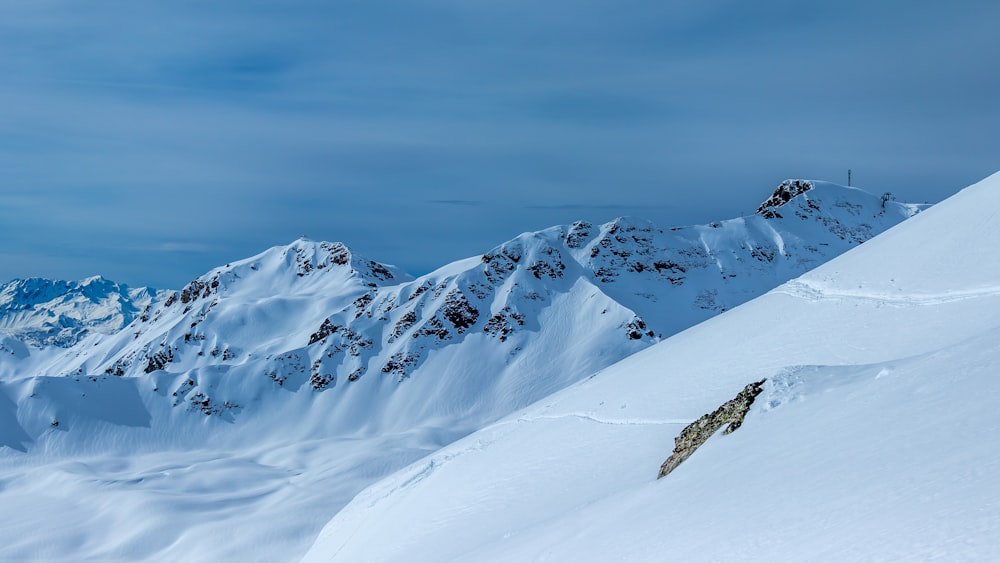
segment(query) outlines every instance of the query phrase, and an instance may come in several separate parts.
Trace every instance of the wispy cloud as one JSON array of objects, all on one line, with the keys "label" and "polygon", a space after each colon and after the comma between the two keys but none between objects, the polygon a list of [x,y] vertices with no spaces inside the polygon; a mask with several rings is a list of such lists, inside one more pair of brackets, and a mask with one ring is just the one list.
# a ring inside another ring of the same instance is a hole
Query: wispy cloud
[{"label": "wispy cloud", "polygon": [[476,200],[448,199],[438,199],[436,200],[427,200],[427,203],[438,205],[465,206],[478,206],[483,202]]},{"label": "wispy cloud", "polygon": [[151,248],[150,250],[161,252],[180,253],[206,253],[219,251],[219,247],[207,244],[187,242],[165,242]]},{"label": "wispy cloud", "polygon": [[568,203],[566,204],[532,205],[526,205],[522,207],[525,209],[550,210],[599,210],[612,211],[635,210],[658,210],[669,209],[670,205],[648,205],[636,204],[632,205],[616,204],[586,204]]}]

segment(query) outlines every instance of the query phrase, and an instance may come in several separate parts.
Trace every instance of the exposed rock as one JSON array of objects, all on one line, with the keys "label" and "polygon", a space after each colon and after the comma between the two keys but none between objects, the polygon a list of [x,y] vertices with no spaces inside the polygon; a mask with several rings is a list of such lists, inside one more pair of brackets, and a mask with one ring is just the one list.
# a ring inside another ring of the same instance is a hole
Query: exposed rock
[{"label": "exposed rock", "polygon": [[511,241],[481,256],[481,260],[485,267],[483,271],[484,275],[489,282],[495,284],[503,280],[507,275],[515,270],[517,265],[523,257],[524,249],[519,241]]},{"label": "exposed rock", "polygon": [[639,317],[634,317],[628,324],[624,325],[628,338],[634,340],[640,340],[644,335],[651,338],[655,337],[655,333],[651,330],[648,330],[645,321]]},{"label": "exposed rock", "polygon": [[[154,371],[164,369],[164,367],[173,361],[174,357],[172,348],[168,347],[164,350],[161,350],[150,356],[149,356],[147,365],[144,371],[148,374]],[[113,373],[118,374],[115,372],[108,372]]]},{"label": "exposed rock", "polygon": [[442,321],[436,317],[432,317],[420,328],[413,333],[413,339],[426,336],[434,336],[441,340],[446,340],[450,338],[450,333],[444,326]]},{"label": "exposed rock", "polygon": [[356,357],[360,356],[362,349],[370,349],[373,344],[373,339],[369,338],[365,338],[364,334],[346,328],[341,332],[342,338],[342,344],[346,346],[348,355]]},{"label": "exposed rock", "polygon": [[[219,284],[218,276],[214,276],[211,280],[207,282],[199,279],[193,280],[181,291],[179,298],[182,304],[187,304],[201,297],[207,298],[214,292],[218,290]],[[164,305],[169,306],[172,302]]]},{"label": "exposed rock", "polygon": [[355,311],[355,319],[359,319],[365,312],[365,308],[374,300],[374,292],[367,292],[356,299],[353,304]]},{"label": "exposed rock", "polygon": [[328,254],[329,260],[332,264],[339,265],[345,265],[349,263],[351,257],[349,249],[343,244],[338,242],[330,243],[325,242],[321,244],[321,249],[325,250]]},{"label": "exposed rock", "polygon": [[546,276],[551,279],[561,278],[563,275],[562,271],[565,270],[565,265],[561,262],[555,262],[554,264],[544,261],[537,261],[527,268],[532,273],[536,279],[541,279],[542,276]]},{"label": "exposed rock", "polygon": [[593,225],[584,221],[576,221],[570,228],[565,240],[567,248],[579,248],[582,244],[590,235]]},{"label": "exposed rock", "polygon": [[682,431],[675,439],[675,447],[670,457],[662,464],[657,479],[661,478],[667,475],[689,457],[722,426],[728,424],[723,434],[730,434],[741,426],[745,416],[755,399],[762,391],[762,386],[767,379],[763,379],[757,382],[749,384],[733,399],[726,402],[711,413],[704,415],[694,422],[686,427]]},{"label": "exposed rock", "polygon": [[413,310],[405,312],[396,323],[387,341],[391,343],[407,331],[417,320],[417,315]]},{"label": "exposed rock", "polygon": [[368,261],[368,268],[373,276],[382,281],[394,279],[394,276],[390,270],[378,262],[372,261]]},{"label": "exposed rock", "polygon": [[172,396],[176,398],[173,403],[175,407],[181,404],[186,396],[198,385],[193,379],[188,379],[180,384],[172,394]]},{"label": "exposed rock", "polygon": [[316,372],[311,375],[310,382],[311,385],[314,390],[319,391],[325,389],[335,383],[336,379],[335,375],[327,373],[320,373]]},{"label": "exposed rock", "polygon": [[328,317],[322,324],[318,330],[311,335],[308,344],[311,345],[324,339],[330,335],[336,333],[341,327],[332,323]]},{"label": "exposed rock", "polygon": [[506,341],[507,337],[515,331],[515,326],[524,326],[524,316],[517,312],[512,311],[510,307],[504,307],[501,311],[492,316],[486,323],[484,327],[484,332],[494,337],[498,337],[501,342]]},{"label": "exposed rock", "polygon": [[760,205],[756,212],[766,218],[781,218],[781,215],[774,211],[774,208],[782,206],[796,196],[814,188],[813,182],[805,180],[790,179],[782,182],[776,189],[772,196]]},{"label": "exposed rock", "polygon": [[126,356],[115,361],[112,365],[105,369],[105,374],[119,376],[124,376],[129,366],[131,365],[134,353]]},{"label": "exposed rock", "polygon": [[401,381],[407,378],[409,369],[417,364],[419,360],[419,355],[408,352],[400,352],[392,355],[386,363],[381,369],[382,373],[399,375]]},{"label": "exposed rock", "polygon": [[421,285],[417,287],[413,292],[406,300],[409,301],[419,297],[431,288],[432,284],[429,279]]},{"label": "exposed rock", "polygon": [[456,328],[459,333],[472,326],[477,320],[480,312],[472,306],[461,291],[457,290],[452,290],[446,297],[444,306],[442,312],[445,318]]},{"label": "exposed rock", "polygon": [[221,405],[214,401],[208,396],[203,393],[199,392],[189,398],[190,405],[193,410],[199,410],[207,416],[216,415],[221,415],[227,411],[240,408],[239,405],[225,400]]},{"label": "exposed rock", "polygon": [[283,386],[288,379],[286,375],[279,375],[277,370],[272,370],[266,374],[269,378],[280,386]]}]

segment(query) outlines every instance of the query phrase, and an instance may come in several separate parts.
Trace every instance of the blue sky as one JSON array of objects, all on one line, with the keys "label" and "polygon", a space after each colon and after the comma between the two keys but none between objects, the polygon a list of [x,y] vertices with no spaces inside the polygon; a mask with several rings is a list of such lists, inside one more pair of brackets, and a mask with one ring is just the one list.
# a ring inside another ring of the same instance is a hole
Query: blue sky
[{"label": "blue sky", "polygon": [[98,274],[133,285],[177,287],[213,267],[298,238],[343,241],[357,252],[419,274],[455,259],[477,254],[522,232],[580,219],[603,222],[622,214],[644,217],[664,226],[703,222],[751,212],[784,177],[804,177],[844,182],[852,167],[856,185],[914,201],[937,201],[1000,168],[1000,33],[1000,2],[868,2],[596,0],[428,0],[422,1],[194,0],[6,0],[0,11],[0,280],[32,276],[72,279]]}]

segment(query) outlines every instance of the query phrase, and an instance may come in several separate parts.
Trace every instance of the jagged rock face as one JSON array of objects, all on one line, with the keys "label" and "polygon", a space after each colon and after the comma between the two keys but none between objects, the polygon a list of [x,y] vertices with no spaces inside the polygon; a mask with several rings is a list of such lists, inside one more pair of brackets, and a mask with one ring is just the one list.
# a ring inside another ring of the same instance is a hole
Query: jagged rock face
[{"label": "jagged rock face", "polygon": [[120,330],[140,314],[156,297],[156,291],[148,288],[132,289],[99,276],[75,282],[34,278],[12,281],[0,287],[0,332],[17,338],[31,345],[70,347],[92,332],[110,334]]},{"label": "jagged rock face", "polygon": [[[353,300],[353,309],[362,309],[373,299],[374,289],[385,282],[408,281],[409,277],[394,267],[356,256],[344,244],[299,240],[286,247],[273,248],[255,257],[218,268],[189,283],[180,291],[166,292],[163,300],[147,309],[129,331],[132,341],[115,351],[112,360],[101,360],[103,374],[124,376],[161,371],[181,373],[195,365],[231,365],[247,361],[256,346],[223,327],[235,320],[239,325],[263,336],[274,330],[280,335],[277,325],[260,329],[254,326],[254,308],[263,298],[304,304],[311,295],[335,294],[333,302]],[[321,362],[302,361],[293,346],[289,353],[269,356],[268,363],[279,365],[266,367],[265,372],[272,381],[284,386],[291,376],[288,370],[308,371],[306,366],[312,365],[312,385],[316,390],[332,386],[336,379],[334,375],[326,372]],[[309,336],[310,345],[337,335],[353,353],[370,344],[369,339],[345,327],[346,322],[335,325],[328,319]],[[76,369],[80,373],[95,371],[87,362]],[[196,396],[199,390],[181,388],[177,391]],[[199,397],[199,404],[212,396]],[[294,324],[290,317],[283,324]]]},{"label": "jagged rock face", "polygon": [[756,213],[760,214],[766,218],[779,218],[782,216],[773,209],[788,203],[792,198],[814,188],[814,184],[808,180],[790,179],[782,182],[776,189],[772,196],[759,206]]},{"label": "jagged rock face", "polygon": [[766,380],[763,380],[749,384],[732,399],[724,403],[711,413],[706,414],[685,428],[675,439],[675,447],[670,457],[662,464],[657,479],[661,478],[667,475],[687,459],[722,426],[728,425],[723,434],[730,434],[736,430],[742,425],[744,418],[755,399],[762,391],[762,387]]}]

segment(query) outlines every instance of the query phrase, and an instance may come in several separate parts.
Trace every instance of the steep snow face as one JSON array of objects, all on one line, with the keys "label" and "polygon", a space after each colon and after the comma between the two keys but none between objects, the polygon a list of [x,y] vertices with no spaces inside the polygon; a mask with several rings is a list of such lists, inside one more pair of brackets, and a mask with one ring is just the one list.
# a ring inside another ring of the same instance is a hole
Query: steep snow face
[{"label": "steep snow face", "polygon": [[98,276],[76,282],[51,280],[36,278],[12,281],[0,286],[0,334],[15,337],[34,346],[49,346],[68,347],[74,345],[90,333],[113,334],[131,322],[137,315],[157,297],[156,291],[148,288],[133,289]]},{"label": "steep snow face", "polygon": [[[915,209],[860,191],[818,182],[781,206],[781,217],[753,216],[694,227],[663,229],[627,217],[602,225],[574,224],[521,235],[477,257],[459,261],[417,279],[352,253],[341,244],[300,241],[215,270],[155,302],[124,330],[111,336],[95,335],[70,350],[0,358],[0,416],[10,422],[0,440],[5,446],[10,480],[30,469],[65,484],[69,495],[89,498],[100,481],[101,509],[79,513],[65,507],[54,521],[46,508],[0,528],[12,533],[5,556],[21,558],[36,554],[100,558],[189,558],[194,550],[205,560],[247,558],[284,559],[302,554],[323,522],[365,485],[395,469],[691,325],[752,298],[909,217]],[[20,505],[40,494],[26,485],[0,489],[5,505]],[[249,541],[237,545],[201,540],[231,529],[245,530]],[[109,537],[119,520],[139,520],[146,522],[119,543]],[[214,485],[196,501],[206,514],[190,515],[191,490],[203,490],[203,477]],[[84,459],[84,466],[32,465],[44,459]],[[225,517],[212,516],[213,501],[236,507]],[[52,537],[70,528],[83,544]],[[29,538],[14,537],[19,525],[38,531]],[[249,476],[229,482],[216,477],[233,472]],[[154,517],[146,513],[150,502],[161,508]],[[177,492],[169,503],[163,491]],[[19,459],[9,449],[29,453]]]},{"label": "steep snow face", "polygon": [[[994,477],[1000,468],[1000,451],[994,434],[1000,423],[994,399],[1000,391],[1000,350],[994,345],[1000,334],[1000,263],[983,258],[1000,248],[1000,236],[992,217],[1000,206],[1000,173],[964,191],[910,221],[751,302],[694,327],[446,447],[360,493],[323,531],[305,561],[586,561],[871,559],[996,560],[1000,555],[1000,490]],[[766,378],[762,392],[737,432],[714,436],[666,478],[655,479],[682,428],[725,402],[750,383]],[[791,214],[784,205],[776,210],[787,219]]]}]

